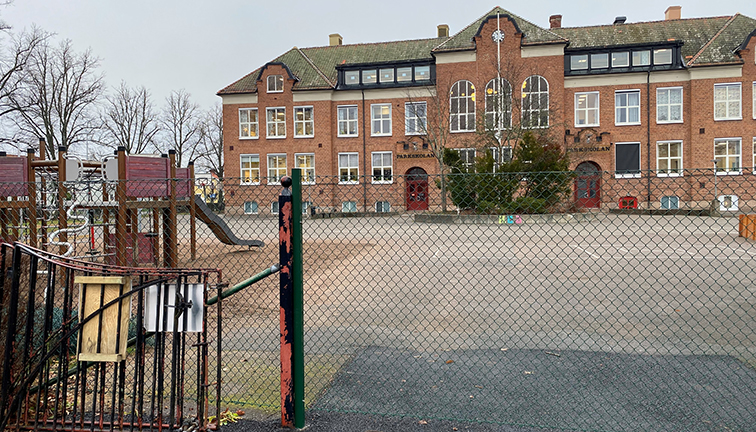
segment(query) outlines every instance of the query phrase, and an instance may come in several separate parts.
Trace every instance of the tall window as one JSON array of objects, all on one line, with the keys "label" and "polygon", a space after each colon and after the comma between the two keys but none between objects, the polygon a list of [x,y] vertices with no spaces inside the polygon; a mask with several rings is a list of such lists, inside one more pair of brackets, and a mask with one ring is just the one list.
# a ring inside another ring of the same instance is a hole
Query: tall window
[{"label": "tall window", "polygon": [[619,91],[615,93],[615,124],[620,125],[636,125],[641,123],[640,118],[640,90],[633,90],[631,91]]},{"label": "tall window", "polygon": [[285,114],[285,110],[284,106],[279,108],[267,108],[266,112],[267,112],[266,122],[267,128],[267,138],[285,138],[286,134]]},{"label": "tall window", "polygon": [[677,176],[682,175],[683,160],[682,157],[682,141],[670,141],[666,142],[657,142],[657,176]]},{"label": "tall window", "polygon": [[475,89],[472,83],[466,80],[460,80],[453,84],[450,93],[450,130],[453,132],[466,132],[475,130]]},{"label": "tall window", "polygon": [[716,164],[716,168],[717,174],[740,174],[741,170],[741,138],[726,138],[722,139],[715,139],[714,150],[714,157]]},{"label": "tall window", "polygon": [[354,137],[358,136],[358,106],[337,106],[338,128],[338,137]]},{"label": "tall window", "polygon": [[241,170],[240,175],[242,184],[259,184],[260,180],[260,169],[259,154],[253,154],[249,155],[240,155],[240,166]]},{"label": "tall window", "polygon": [[476,152],[475,149],[456,149],[459,155],[461,166],[462,171],[470,173],[475,171],[475,156]]},{"label": "tall window", "polygon": [[294,107],[294,117],[295,137],[314,137],[313,107]]},{"label": "tall window", "polygon": [[512,158],[512,148],[509,146],[502,146],[501,148],[495,147],[490,148],[494,162],[494,167],[493,165],[494,172],[499,172],[501,165],[510,162]]},{"label": "tall window", "polygon": [[588,126],[599,126],[599,92],[587,92],[585,93],[575,93],[575,127]]},{"label": "tall window", "polygon": [[286,175],[286,154],[269,154],[267,157],[268,181],[268,184],[276,184],[280,183],[281,178]]},{"label": "tall window", "polygon": [[657,123],[680,123],[683,121],[682,112],[682,90],[681,86],[676,88],[661,88],[657,89],[656,101],[657,109]]},{"label": "tall window", "polygon": [[392,152],[372,152],[372,170],[373,174],[372,183],[391,183],[393,170],[392,165]]},{"label": "tall window", "polygon": [[741,83],[735,83],[733,84],[714,84],[714,120],[737,120],[741,119]]},{"label": "tall window", "polygon": [[239,138],[258,138],[259,131],[258,130],[258,110],[255,108],[251,109],[239,109],[239,125],[240,131]]},{"label": "tall window", "polygon": [[284,81],[282,75],[269,75],[267,78],[267,92],[272,93],[283,92],[283,85]]},{"label": "tall window", "polygon": [[247,214],[257,214],[258,212],[258,203],[254,201],[249,201],[244,203],[244,213]]},{"label": "tall window", "polygon": [[295,168],[300,168],[302,171],[302,180],[303,184],[315,184],[315,171],[314,154],[295,154]]},{"label": "tall window", "polygon": [[752,151],[753,159],[752,171],[756,176],[756,137],[753,137],[753,148],[752,146],[753,153]]},{"label": "tall window", "polygon": [[497,79],[496,78],[489,81],[485,88],[485,120],[486,130],[496,130],[511,128],[511,99],[512,91],[511,84],[505,79],[501,78]]},{"label": "tall window", "polygon": [[391,104],[375,104],[371,106],[371,135],[376,136],[387,136],[391,135]]},{"label": "tall window", "polygon": [[756,81],[754,81],[753,84],[752,94],[753,102],[752,104],[753,118],[756,119]]},{"label": "tall window", "polygon": [[615,143],[615,164],[616,170],[615,177],[620,178],[631,178],[640,177],[641,173],[640,168],[640,143]]},{"label": "tall window", "polygon": [[338,153],[339,175],[339,183],[358,184],[359,174],[359,166],[358,168],[359,160],[358,153]]},{"label": "tall window", "polygon": [[522,122],[524,127],[540,128],[549,126],[549,95],[548,84],[545,78],[541,76],[535,75],[527,78],[524,82],[522,88]]},{"label": "tall window", "polygon": [[407,102],[405,105],[405,135],[425,135],[427,132],[426,128],[427,114],[427,106],[426,102]]}]

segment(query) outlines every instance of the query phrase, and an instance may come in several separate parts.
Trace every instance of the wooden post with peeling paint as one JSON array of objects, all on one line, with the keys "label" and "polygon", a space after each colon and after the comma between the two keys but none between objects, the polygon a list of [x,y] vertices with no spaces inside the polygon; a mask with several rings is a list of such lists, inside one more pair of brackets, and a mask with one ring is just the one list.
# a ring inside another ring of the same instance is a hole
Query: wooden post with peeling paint
[{"label": "wooden post with peeling paint", "polygon": [[292,276],[293,264],[293,254],[292,247],[293,241],[292,220],[293,208],[290,188],[292,181],[291,177],[285,176],[281,179],[281,184],[284,188],[279,195],[279,241],[280,263],[280,349],[281,381],[281,419],[282,427],[294,427],[294,392],[293,369],[293,339],[294,333],[293,328],[294,324],[293,301],[293,280]]}]

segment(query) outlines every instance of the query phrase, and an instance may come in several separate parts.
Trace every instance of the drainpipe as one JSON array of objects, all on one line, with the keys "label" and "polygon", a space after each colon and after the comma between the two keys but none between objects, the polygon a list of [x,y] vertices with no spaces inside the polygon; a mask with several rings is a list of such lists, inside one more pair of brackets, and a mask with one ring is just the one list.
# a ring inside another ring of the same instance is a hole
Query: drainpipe
[{"label": "drainpipe", "polygon": [[366,162],[367,158],[366,145],[366,133],[365,118],[366,114],[365,107],[365,99],[364,90],[365,89],[361,90],[362,96],[362,125],[363,147],[363,156],[362,160],[363,170],[362,180],[363,190],[363,212],[367,212],[367,196],[366,191],[367,175]]},{"label": "drainpipe", "polygon": [[647,80],[646,87],[647,99],[646,103],[647,115],[646,114],[647,120],[646,122],[647,126],[647,209],[651,215],[651,164],[650,159],[651,151],[650,128],[650,68],[647,72]]}]

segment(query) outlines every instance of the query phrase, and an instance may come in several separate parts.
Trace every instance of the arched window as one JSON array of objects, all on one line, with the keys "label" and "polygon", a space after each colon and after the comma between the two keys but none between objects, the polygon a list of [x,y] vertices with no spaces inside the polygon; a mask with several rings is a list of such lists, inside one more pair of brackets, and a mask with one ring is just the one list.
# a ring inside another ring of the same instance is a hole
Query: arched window
[{"label": "arched window", "polygon": [[544,77],[536,75],[526,78],[522,85],[522,123],[523,127],[542,128],[549,126],[549,102],[548,83]]},{"label": "arched window", "polygon": [[450,128],[452,132],[475,131],[475,90],[474,86],[470,81],[464,80],[460,80],[453,84],[450,93]]},{"label": "arched window", "polygon": [[511,85],[506,79],[500,78],[494,78],[487,83],[485,90],[485,122],[486,130],[495,131],[501,129],[508,129],[511,125],[511,94],[512,92]]}]

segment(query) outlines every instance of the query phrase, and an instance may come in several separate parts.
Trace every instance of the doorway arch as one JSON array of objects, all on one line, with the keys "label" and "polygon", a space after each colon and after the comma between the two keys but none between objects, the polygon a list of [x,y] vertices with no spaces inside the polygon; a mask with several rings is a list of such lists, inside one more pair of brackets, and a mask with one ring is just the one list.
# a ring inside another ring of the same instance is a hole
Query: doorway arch
[{"label": "doorway arch", "polygon": [[601,170],[598,164],[591,162],[582,162],[575,169],[577,176],[575,180],[574,191],[574,197],[577,208],[599,208],[601,200]]},{"label": "doorway arch", "polygon": [[411,211],[428,210],[428,176],[426,171],[419,167],[413,167],[408,170],[405,175],[405,201],[407,211]]}]

